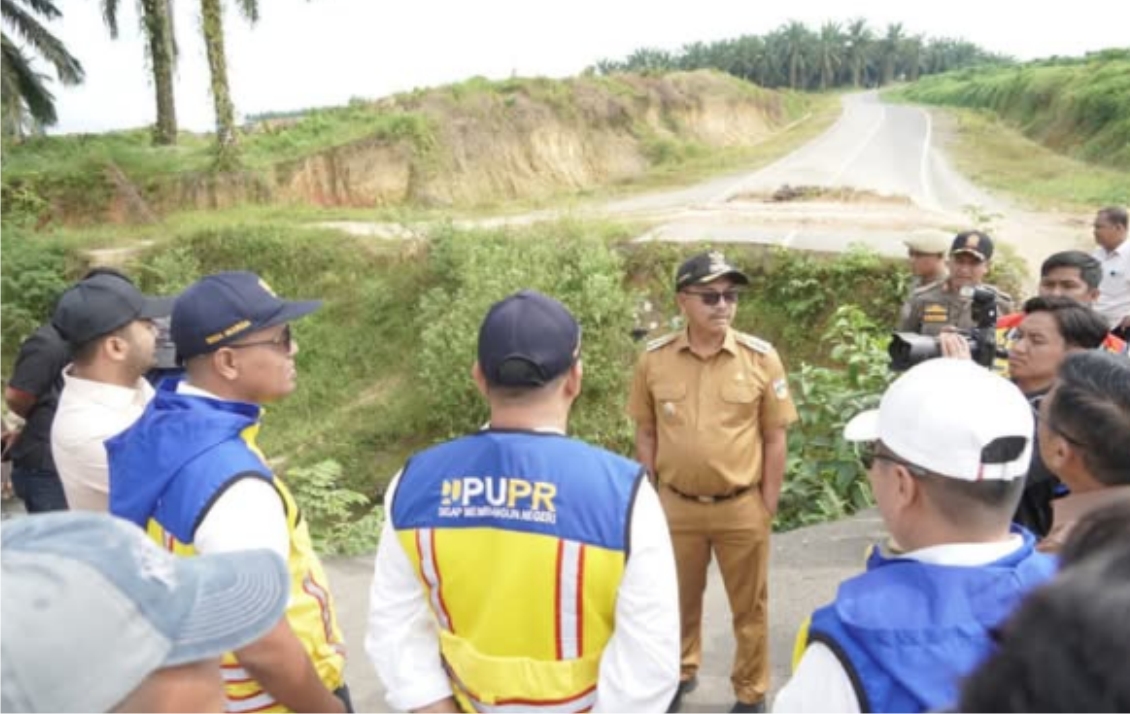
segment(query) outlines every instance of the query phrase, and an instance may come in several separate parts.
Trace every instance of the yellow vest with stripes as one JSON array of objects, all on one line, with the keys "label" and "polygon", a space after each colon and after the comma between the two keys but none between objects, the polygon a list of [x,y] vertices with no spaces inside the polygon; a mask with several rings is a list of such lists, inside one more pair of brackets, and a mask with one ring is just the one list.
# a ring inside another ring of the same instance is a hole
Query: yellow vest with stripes
[{"label": "yellow vest with stripes", "polygon": [[[332,691],[342,686],[344,681],[345,648],[323,567],[313,548],[306,523],[297,504],[289,490],[281,480],[272,475],[270,482],[282,499],[285,510],[290,544],[287,565],[291,580],[291,589],[286,618],[311,660],[322,682]],[[274,699],[242,668],[232,653],[226,653],[222,661],[222,671],[225,684],[226,708],[227,712],[285,712],[289,710]],[[152,539],[177,555],[192,556],[197,552],[192,544],[179,541],[155,519],[151,517],[146,530]],[[245,430],[241,436],[250,449],[263,458],[254,441],[258,424]]]},{"label": "yellow vest with stripes", "polygon": [[585,711],[595,703],[600,659],[614,629],[616,600],[627,557],[626,527],[642,471],[637,463],[573,440],[552,435],[486,432],[442,445],[414,457],[404,471],[390,515],[399,540],[423,586],[439,628],[441,654],[457,701],[465,711]]}]

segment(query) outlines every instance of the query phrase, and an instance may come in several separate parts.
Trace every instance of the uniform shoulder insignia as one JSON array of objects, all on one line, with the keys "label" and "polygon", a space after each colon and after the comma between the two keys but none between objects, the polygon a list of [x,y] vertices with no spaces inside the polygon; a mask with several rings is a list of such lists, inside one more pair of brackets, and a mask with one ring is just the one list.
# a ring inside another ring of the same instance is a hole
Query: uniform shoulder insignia
[{"label": "uniform shoulder insignia", "polygon": [[755,336],[737,332],[734,339],[741,344],[755,351],[763,354],[767,354],[773,351],[773,347],[770,343]]},{"label": "uniform shoulder insignia", "polygon": [[674,341],[678,337],[679,333],[678,332],[674,332],[649,341],[646,345],[646,351],[653,351],[662,347]]},{"label": "uniform shoulder insignia", "polygon": [[915,288],[912,292],[912,296],[916,297],[938,289],[945,282],[940,280],[921,285]]}]

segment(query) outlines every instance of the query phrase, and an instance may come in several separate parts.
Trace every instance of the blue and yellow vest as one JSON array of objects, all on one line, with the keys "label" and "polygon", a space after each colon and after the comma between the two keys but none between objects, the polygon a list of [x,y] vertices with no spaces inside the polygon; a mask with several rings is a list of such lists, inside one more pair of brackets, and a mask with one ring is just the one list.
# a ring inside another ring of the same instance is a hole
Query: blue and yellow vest
[{"label": "blue and yellow vest", "polygon": [[629,525],[636,492],[643,482],[640,464],[576,440],[555,434],[488,430],[437,446],[413,457],[403,470],[391,509],[391,522],[422,583],[440,630],[441,655],[459,705],[466,711],[526,710],[585,711],[595,702],[600,656],[613,631],[616,599],[629,551]]},{"label": "blue and yellow vest", "polygon": [[1052,577],[1057,566],[1054,557],[1034,551],[1035,539],[1028,531],[1013,526],[1023,536],[1023,545],[1016,552],[985,566],[969,567],[928,564],[905,558],[886,558],[875,548],[869,557],[866,572],[841,584],[834,603],[816,611],[800,630],[794,656],[794,668],[808,643],[820,642],[833,651],[850,678],[862,712],[902,712],[945,711],[956,704],[960,682],[989,654],[991,646],[990,630],[1006,619],[1027,592]]},{"label": "blue and yellow vest", "polygon": [[[140,419],[131,428],[107,442],[111,474],[111,512],[138,522],[138,512],[124,513],[120,501],[130,497],[124,494],[115,504],[115,489],[129,491],[130,479],[166,480],[146,524],[147,534],[166,549],[182,556],[195,556],[194,533],[213,502],[239,478],[261,478],[272,484],[284,503],[290,545],[287,565],[292,584],[286,617],[325,686],[332,691],[343,685],[345,650],[324,570],[313,548],[306,523],[295,500],[283,482],[273,475],[255,441],[259,426],[259,407],[177,394],[173,383],[165,383]],[[284,712],[288,710],[271,697],[240,665],[230,652],[222,660],[227,712]],[[192,437],[219,423],[230,437],[194,444]]]}]

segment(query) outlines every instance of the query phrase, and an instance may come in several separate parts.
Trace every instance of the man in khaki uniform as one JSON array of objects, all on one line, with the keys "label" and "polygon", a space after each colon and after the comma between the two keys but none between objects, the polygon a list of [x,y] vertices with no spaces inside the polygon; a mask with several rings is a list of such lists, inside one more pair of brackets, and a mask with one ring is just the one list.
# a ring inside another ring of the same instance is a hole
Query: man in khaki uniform
[{"label": "man in khaki uniform", "polygon": [[997,295],[998,314],[1003,315],[1012,312],[1012,302],[1009,296],[991,285],[982,284],[982,280],[989,269],[994,247],[990,237],[981,231],[966,231],[956,235],[949,253],[949,275],[945,281],[922,286],[916,290],[901,312],[898,331],[936,336],[946,328],[969,329],[976,327],[971,314],[973,288],[980,287],[990,289]]},{"label": "man in khaki uniform", "polygon": [[671,709],[676,710],[683,694],[694,688],[701,657],[701,617],[707,570],[712,551],[722,574],[731,608],[737,649],[731,679],[737,699],[732,712],[763,711],[768,686],[767,577],[770,532],[785,471],[787,427],[797,419],[783,366],[773,347],[762,340],[731,329],[740,287],[748,284],[748,278],[716,251],[689,258],[678,270],[676,279],[677,301],[687,323],[686,330],[652,341],[637,363],[628,410],[637,425],[637,456],[656,482],[672,536],[679,581],[682,630],[682,683]]}]

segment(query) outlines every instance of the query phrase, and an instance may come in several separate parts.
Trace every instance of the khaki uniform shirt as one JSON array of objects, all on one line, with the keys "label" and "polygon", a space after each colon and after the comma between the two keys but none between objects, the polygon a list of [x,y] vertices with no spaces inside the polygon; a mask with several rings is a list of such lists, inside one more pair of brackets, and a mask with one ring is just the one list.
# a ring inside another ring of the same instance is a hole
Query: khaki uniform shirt
[{"label": "khaki uniform shirt", "polygon": [[[950,290],[948,282],[938,282],[919,288],[904,308],[900,316],[898,332],[912,332],[933,336],[939,335],[945,327],[950,326],[960,329],[971,329],[975,327],[971,312],[972,298],[963,296],[959,292]],[[981,285],[997,294],[998,315],[1008,314],[1013,310],[1011,298],[993,286]]]},{"label": "khaki uniform shirt", "polygon": [[778,355],[768,342],[730,329],[720,351],[706,359],[691,352],[686,330],[652,341],[638,360],[628,405],[629,415],[642,427],[654,426],[657,439],[655,467],[659,481],[687,495],[716,496],[758,484],[762,476],[762,430],[785,427],[797,420],[797,412],[789,394],[787,376]]}]

